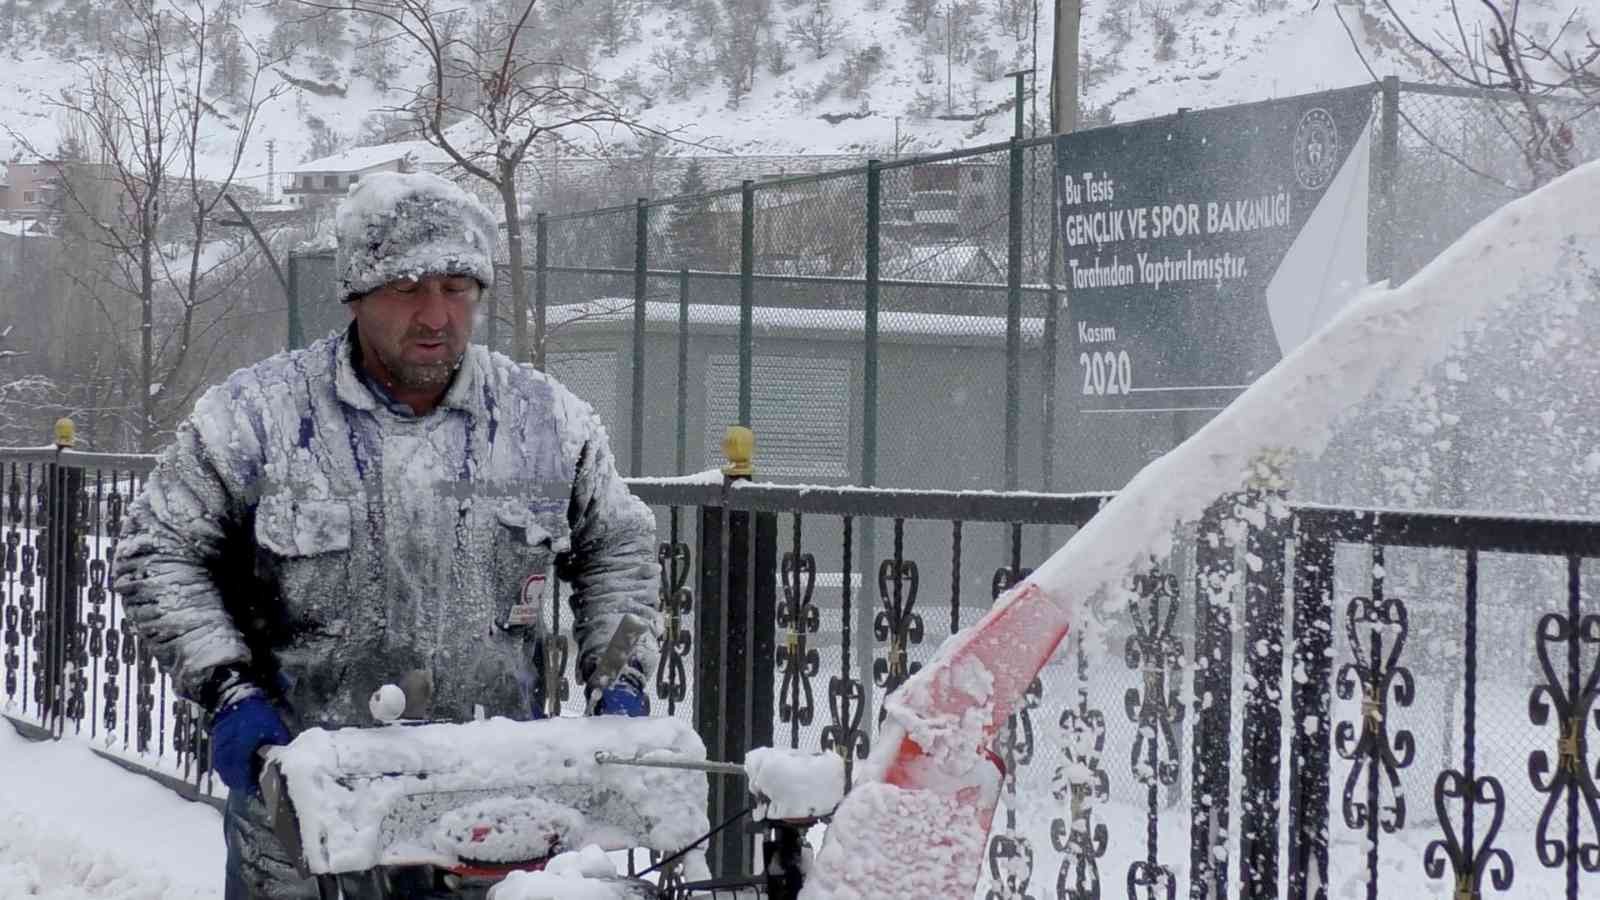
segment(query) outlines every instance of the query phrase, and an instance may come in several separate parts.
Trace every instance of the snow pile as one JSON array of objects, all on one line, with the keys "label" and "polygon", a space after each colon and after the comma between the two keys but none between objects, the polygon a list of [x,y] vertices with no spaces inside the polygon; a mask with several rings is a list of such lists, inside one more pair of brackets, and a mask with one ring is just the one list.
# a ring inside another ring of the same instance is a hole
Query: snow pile
[{"label": "snow pile", "polygon": [[679,476],[652,476],[630,477],[625,480],[630,486],[637,485],[663,486],[668,485],[699,486],[721,486],[726,479],[719,468],[712,468],[695,473]]},{"label": "snow pile", "polygon": [[751,793],[762,806],[755,813],[755,819],[810,819],[830,814],[842,800],[845,788],[844,759],[835,753],[819,753],[781,748],[756,748],[746,754],[744,763]]},{"label": "snow pile", "polygon": [[434,832],[436,849],[475,861],[498,863],[513,863],[550,857],[558,848],[577,845],[573,837],[593,829],[582,814],[568,806],[543,800],[537,796],[495,797],[452,809],[440,816]]},{"label": "snow pile", "polygon": [[[885,807],[926,815],[933,825],[941,797],[953,795],[945,772],[907,774],[905,762],[967,764],[997,734],[1032,673],[1042,666],[1067,628],[1080,625],[1092,595],[1169,550],[1173,525],[1197,519],[1219,497],[1277,477],[1298,454],[1315,455],[1326,445],[1337,425],[1368,397],[1398,398],[1407,394],[1463,333],[1491,311],[1524,296],[1546,296],[1574,283],[1591,285],[1575,295],[1593,305],[1600,268],[1600,204],[1572,199],[1600,197],[1600,164],[1594,162],[1503,208],[1481,223],[1401,288],[1371,287],[1348,305],[1328,326],[1303,343],[1189,440],[1144,468],[1105,508],[1018,587],[1000,599],[978,624],[947,641],[936,658],[885,704],[889,717],[865,774],[932,790],[857,789],[840,808],[805,895],[810,900],[850,897],[871,879],[863,861],[894,852],[894,872],[943,868],[951,859],[947,844],[981,840],[971,812],[942,820],[955,833],[907,841]],[[973,660],[1005,664],[995,671],[990,698],[969,672]],[[942,883],[971,885],[979,874],[975,858],[962,880]],[[929,897],[927,891],[895,889],[892,896]],[[1267,514],[1284,516],[1287,509],[1269,504]]]},{"label": "snow pile", "polygon": [[704,760],[705,746],[687,723],[669,718],[598,717],[519,722],[499,718],[469,723],[306,731],[272,756],[285,778],[298,816],[307,865],[312,872],[352,872],[383,864],[424,863],[453,866],[461,858],[503,862],[523,851],[538,858],[557,848],[597,844],[606,849],[645,848],[671,853],[706,834],[708,782],[703,772],[597,764],[597,752],[625,758],[671,757]]},{"label": "snow pile", "polygon": [[7,722],[0,723],[0,896],[66,900],[207,900],[222,896],[224,848],[220,815],[209,806],[188,802],[152,781],[132,774],[92,754],[85,744],[70,740],[52,743],[31,743],[18,736]]},{"label": "snow pile", "polygon": [[606,854],[593,844],[578,851],[564,853],[552,859],[542,872],[515,872],[489,890],[488,900],[627,900],[629,894],[615,882],[608,883],[605,879],[615,879],[618,873]]}]

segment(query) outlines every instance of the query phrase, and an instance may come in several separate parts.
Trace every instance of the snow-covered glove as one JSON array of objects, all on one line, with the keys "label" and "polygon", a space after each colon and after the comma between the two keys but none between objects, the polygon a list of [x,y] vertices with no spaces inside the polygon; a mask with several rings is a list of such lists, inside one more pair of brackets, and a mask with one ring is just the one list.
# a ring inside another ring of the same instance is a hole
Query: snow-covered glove
[{"label": "snow-covered glove", "polygon": [[213,718],[211,729],[212,753],[212,767],[231,791],[246,790],[252,793],[259,792],[258,781],[261,765],[256,752],[263,746],[288,744],[291,736],[280,715],[264,695],[254,694],[243,698],[219,711]]},{"label": "snow-covered glove", "polygon": [[649,702],[646,696],[627,682],[619,681],[602,690],[594,700],[591,715],[617,715],[633,717],[649,716]]}]

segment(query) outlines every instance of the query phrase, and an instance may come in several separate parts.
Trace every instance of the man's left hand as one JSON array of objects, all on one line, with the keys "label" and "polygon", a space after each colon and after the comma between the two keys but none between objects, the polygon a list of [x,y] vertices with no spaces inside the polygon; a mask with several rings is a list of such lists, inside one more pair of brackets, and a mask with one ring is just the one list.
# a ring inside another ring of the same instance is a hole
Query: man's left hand
[{"label": "man's left hand", "polygon": [[624,682],[618,682],[602,690],[593,702],[592,715],[617,715],[633,717],[649,716],[649,699],[641,692]]}]

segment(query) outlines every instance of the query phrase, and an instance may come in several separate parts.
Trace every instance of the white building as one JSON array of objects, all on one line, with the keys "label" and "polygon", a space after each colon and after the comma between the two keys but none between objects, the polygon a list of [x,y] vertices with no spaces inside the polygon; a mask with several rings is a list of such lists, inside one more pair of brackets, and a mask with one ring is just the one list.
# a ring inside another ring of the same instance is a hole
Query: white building
[{"label": "white building", "polygon": [[301,164],[290,172],[291,181],[282,189],[286,202],[295,207],[310,208],[325,205],[345,195],[350,187],[364,176],[379,172],[442,171],[452,163],[449,155],[433,145],[419,140],[356,148],[331,156]]}]

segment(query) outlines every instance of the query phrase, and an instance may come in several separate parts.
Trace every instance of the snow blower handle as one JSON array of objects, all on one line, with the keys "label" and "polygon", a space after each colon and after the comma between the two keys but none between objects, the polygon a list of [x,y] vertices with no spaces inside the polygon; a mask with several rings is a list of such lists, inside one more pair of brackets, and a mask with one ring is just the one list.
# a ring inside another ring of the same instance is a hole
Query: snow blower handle
[{"label": "snow blower handle", "polygon": [[594,757],[597,764],[606,765],[618,765],[698,771],[744,777],[748,774],[742,764],[697,759],[664,757],[660,756],[647,758],[626,757],[598,750]]},{"label": "snow blower handle", "polygon": [[262,765],[259,780],[261,797],[267,811],[267,819],[275,836],[298,868],[302,877],[310,875],[304,860],[299,821],[289,794],[287,781],[274,757],[275,746],[264,746],[257,749],[256,754]]},{"label": "snow blower handle", "polygon": [[[256,755],[262,764],[259,782],[261,796],[267,811],[267,820],[274,835],[291,858],[301,878],[306,879],[313,877],[304,857],[299,820],[289,795],[287,781],[273,753],[280,748],[272,744],[258,748]],[[315,877],[318,900],[336,900],[345,895],[341,892],[338,876],[318,873]]]}]

